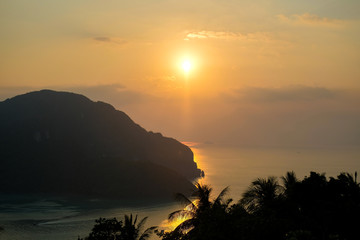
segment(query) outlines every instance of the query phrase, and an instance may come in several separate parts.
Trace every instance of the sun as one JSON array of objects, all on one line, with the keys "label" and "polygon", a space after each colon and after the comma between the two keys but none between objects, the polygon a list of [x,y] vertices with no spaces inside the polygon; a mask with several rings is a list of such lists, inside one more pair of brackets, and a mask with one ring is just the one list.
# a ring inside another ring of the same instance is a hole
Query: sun
[{"label": "sun", "polygon": [[182,64],[182,68],[185,73],[190,73],[188,72],[192,69],[192,65],[190,61],[188,60],[184,60]]}]

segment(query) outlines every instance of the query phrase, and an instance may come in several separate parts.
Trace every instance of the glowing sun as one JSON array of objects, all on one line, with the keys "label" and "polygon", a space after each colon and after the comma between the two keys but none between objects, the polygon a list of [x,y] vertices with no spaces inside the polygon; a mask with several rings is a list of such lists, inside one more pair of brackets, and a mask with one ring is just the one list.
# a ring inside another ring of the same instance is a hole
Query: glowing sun
[{"label": "glowing sun", "polygon": [[185,73],[187,73],[191,70],[192,66],[191,62],[188,60],[184,60],[182,64],[182,68]]}]

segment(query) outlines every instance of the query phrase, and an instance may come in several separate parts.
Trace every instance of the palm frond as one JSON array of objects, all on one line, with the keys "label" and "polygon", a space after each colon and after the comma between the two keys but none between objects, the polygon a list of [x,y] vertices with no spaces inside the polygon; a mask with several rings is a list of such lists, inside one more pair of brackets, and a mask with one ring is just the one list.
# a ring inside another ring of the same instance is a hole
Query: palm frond
[{"label": "palm frond", "polygon": [[139,237],[139,240],[145,240],[149,238],[154,232],[157,228],[156,226],[152,226],[152,227],[146,229],[143,234]]},{"label": "palm frond", "polygon": [[227,187],[223,189],[215,200],[215,203],[218,204],[222,202],[224,197],[229,191],[229,186],[227,186]]},{"label": "palm frond", "polygon": [[130,225],[132,222],[132,213],[130,216],[126,214],[124,216],[124,222],[125,226],[126,224]]},{"label": "palm frond", "polygon": [[168,219],[168,220],[172,221],[177,218],[180,217],[184,218],[188,217],[192,217],[194,216],[194,212],[192,211],[181,209],[183,210],[178,210],[173,212],[169,214]]},{"label": "palm frond", "polygon": [[225,206],[229,206],[232,201],[233,203],[233,199],[230,198],[226,200],[225,205]]},{"label": "palm frond", "polygon": [[179,232],[183,233],[184,231],[188,231],[192,229],[194,226],[194,221],[196,220],[192,219],[187,219],[189,220],[186,220],[177,226],[174,230],[174,232]]},{"label": "palm frond", "polygon": [[263,207],[267,206],[273,202],[274,200],[278,199],[281,193],[281,187],[278,183],[276,177],[269,177],[264,179],[262,178],[258,178],[254,181],[251,184],[247,191],[241,195],[244,197],[240,201],[240,203],[247,211],[252,212],[260,209]]},{"label": "palm frond", "polygon": [[175,195],[175,199],[182,204],[186,206],[192,204],[193,204],[191,200],[183,194],[182,193],[178,193]]},{"label": "palm frond", "polygon": [[285,188],[290,188],[290,187],[295,185],[298,181],[298,180],[294,171],[289,171],[291,172],[287,172],[286,175],[281,177],[281,179]]},{"label": "palm frond", "polygon": [[[138,217],[138,215],[135,215],[135,218],[133,224],[135,225],[137,221]],[[132,216],[132,215],[131,214],[131,216]]]},{"label": "palm frond", "polygon": [[355,178],[354,178],[356,185],[357,183],[357,171],[355,171]]},{"label": "palm frond", "polygon": [[[145,218],[141,219],[137,226],[137,227],[140,231],[143,227],[148,218],[149,217],[143,217]],[[137,214],[136,217],[137,219]],[[134,223],[135,225],[135,222]]]}]

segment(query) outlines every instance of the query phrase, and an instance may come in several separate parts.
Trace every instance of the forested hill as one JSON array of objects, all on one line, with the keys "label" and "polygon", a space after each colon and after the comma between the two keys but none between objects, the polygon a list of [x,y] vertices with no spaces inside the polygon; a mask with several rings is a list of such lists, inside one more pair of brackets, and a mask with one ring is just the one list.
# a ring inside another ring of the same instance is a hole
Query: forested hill
[{"label": "forested hill", "polygon": [[46,192],[99,195],[120,197],[126,195],[137,195],[141,196],[154,195],[158,192],[162,195],[183,190],[187,191],[194,188],[189,180],[200,176],[200,171],[193,160],[193,154],[190,148],[173,139],[164,137],[159,133],[148,132],[134,122],[123,112],[117,110],[111,105],[101,102],[93,102],[84,96],[72,93],[43,90],[25,94],[0,102],[0,158],[1,164],[0,173],[1,183],[0,192]]}]

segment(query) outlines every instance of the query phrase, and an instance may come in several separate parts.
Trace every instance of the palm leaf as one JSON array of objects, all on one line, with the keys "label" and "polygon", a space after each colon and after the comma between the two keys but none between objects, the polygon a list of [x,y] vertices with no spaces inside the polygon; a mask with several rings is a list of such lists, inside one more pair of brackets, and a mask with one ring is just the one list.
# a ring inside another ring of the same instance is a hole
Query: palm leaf
[{"label": "palm leaf", "polygon": [[189,219],[187,220],[186,220],[177,226],[174,230],[176,232],[182,232],[191,230],[194,226],[195,219]]},{"label": "palm leaf", "polygon": [[194,204],[193,203],[190,199],[183,194],[182,193],[178,193],[175,195],[175,199],[179,202],[185,205],[185,206],[190,205]]},{"label": "palm leaf", "polygon": [[[137,227],[140,231],[143,227],[148,218],[149,217],[145,217],[138,223]],[[134,223],[135,225],[135,222]]]},{"label": "palm leaf", "polygon": [[154,227],[147,228],[144,232],[140,237],[139,240],[145,240],[149,238],[157,228],[156,226],[152,226]]},{"label": "palm leaf", "polygon": [[182,209],[184,210],[178,210],[173,212],[169,214],[168,218],[171,222],[172,221],[177,218],[181,217],[184,218],[189,217],[193,217],[195,213],[192,211],[186,210]]},{"label": "palm leaf", "polygon": [[223,201],[223,197],[229,192],[229,187],[227,187],[223,189],[215,200],[215,202],[213,203],[219,204]]}]

